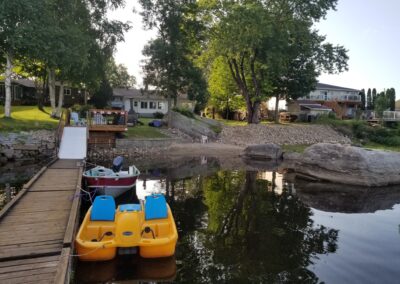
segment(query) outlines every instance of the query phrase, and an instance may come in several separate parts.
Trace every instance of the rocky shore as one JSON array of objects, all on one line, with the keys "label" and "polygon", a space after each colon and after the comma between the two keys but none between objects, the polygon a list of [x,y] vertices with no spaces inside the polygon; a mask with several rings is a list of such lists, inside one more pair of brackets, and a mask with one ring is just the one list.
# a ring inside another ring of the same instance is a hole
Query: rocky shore
[{"label": "rocky shore", "polygon": [[7,161],[22,160],[37,160],[53,156],[55,153],[55,137],[53,131],[43,130],[34,131],[15,133],[0,133],[0,165],[9,162]]},{"label": "rocky shore", "polygon": [[351,144],[351,140],[339,133],[329,126],[321,125],[292,125],[256,124],[258,125],[236,126],[225,126],[222,131],[219,138],[221,143],[242,146],[271,143],[282,145],[289,144],[287,145],[304,144],[309,145],[317,143],[330,143]]}]

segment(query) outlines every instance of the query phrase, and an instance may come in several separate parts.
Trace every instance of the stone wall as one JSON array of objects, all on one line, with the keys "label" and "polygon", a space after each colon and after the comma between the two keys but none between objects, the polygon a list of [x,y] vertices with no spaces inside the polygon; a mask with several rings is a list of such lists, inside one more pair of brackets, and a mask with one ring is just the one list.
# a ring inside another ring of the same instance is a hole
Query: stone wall
[{"label": "stone wall", "polygon": [[34,131],[15,133],[0,133],[0,164],[4,164],[9,161],[24,160],[39,160],[43,158],[47,158],[55,155],[55,137],[53,131],[43,130],[37,130],[39,131]]},{"label": "stone wall", "polygon": [[168,147],[175,143],[180,143],[185,142],[179,138],[158,138],[138,139],[140,138],[132,139],[128,139],[116,139],[116,148],[106,148],[102,147],[96,148],[94,147],[88,150],[88,160],[97,160],[101,159],[110,160],[117,156],[123,156],[127,158],[141,158],[148,157],[149,154],[154,155],[163,155]]}]

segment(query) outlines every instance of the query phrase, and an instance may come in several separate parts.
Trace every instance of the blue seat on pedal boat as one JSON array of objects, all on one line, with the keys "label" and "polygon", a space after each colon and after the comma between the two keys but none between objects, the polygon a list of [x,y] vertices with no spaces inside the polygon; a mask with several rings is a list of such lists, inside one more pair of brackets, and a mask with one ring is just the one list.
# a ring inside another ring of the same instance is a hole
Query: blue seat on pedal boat
[{"label": "blue seat on pedal boat", "polygon": [[97,196],[94,201],[92,206],[91,213],[90,217],[91,221],[114,221],[115,217],[115,213],[116,207],[114,199],[112,196],[104,195],[100,196]]},{"label": "blue seat on pedal boat", "polygon": [[165,199],[164,195],[160,194],[153,194],[155,195],[146,196],[145,201],[145,219],[147,220],[158,219],[162,219],[167,218],[168,213],[166,200]]}]

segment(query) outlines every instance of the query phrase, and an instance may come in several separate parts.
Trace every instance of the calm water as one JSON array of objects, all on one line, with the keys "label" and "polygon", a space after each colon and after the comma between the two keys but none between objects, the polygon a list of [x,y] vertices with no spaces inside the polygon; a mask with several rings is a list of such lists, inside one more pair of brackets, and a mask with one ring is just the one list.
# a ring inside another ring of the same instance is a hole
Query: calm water
[{"label": "calm water", "polygon": [[[119,257],[115,260],[101,263],[84,263],[78,261],[75,276],[76,283],[116,283],[129,280],[192,283],[359,283],[399,283],[400,275],[400,188],[388,188],[379,190],[308,183],[293,181],[291,175],[261,170],[220,170],[214,160],[194,159],[189,163],[181,164],[175,163],[160,169],[143,170],[142,178],[136,186],[139,199],[152,192],[161,192],[165,194],[173,212],[180,233],[175,257],[159,260],[145,260],[138,257]],[[121,203],[130,202],[134,196],[133,192],[128,192],[116,202]]]},{"label": "calm water", "polygon": [[[24,162],[17,162],[13,163],[10,163],[0,168],[0,209],[12,199],[21,190],[24,183],[28,182],[30,178],[38,172],[42,166],[42,164],[35,164]],[[7,184],[9,188],[7,191]]]}]

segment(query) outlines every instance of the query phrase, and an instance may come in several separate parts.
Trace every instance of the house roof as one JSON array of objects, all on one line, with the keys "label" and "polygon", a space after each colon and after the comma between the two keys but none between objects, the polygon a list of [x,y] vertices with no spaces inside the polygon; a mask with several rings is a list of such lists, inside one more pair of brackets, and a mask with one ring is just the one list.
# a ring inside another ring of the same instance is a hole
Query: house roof
[{"label": "house roof", "polygon": [[327,110],[333,110],[330,108],[325,106],[320,104],[321,103],[316,103],[315,101],[309,100],[299,100],[296,102],[300,105],[299,106],[309,109]]},{"label": "house roof", "polygon": [[[27,79],[13,79],[11,80],[13,84],[17,84],[30,88],[35,88],[35,86],[34,81]],[[0,81],[2,83],[3,83],[6,81],[3,79],[1,80]]]},{"label": "house roof", "polygon": [[345,91],[356,92],[360,92],[360,90],[354,89],[343,87],[332,85],[321,83],[317,83],[316,88],[316,90],[330,90]]},{"label": "house roof", "polygon": [[156,91],[146,91],[138,89],[115,88],[114,88],[113,91],[113,96],[115,96],[127,98],[135,98],[154,99],[164,99],[164,97],[156,93]]},{"label": "house roof", "polygon": [[[34,80],[26,79],[12,79],[12,83],[21,85],[22,86],[30,88],[36,88],[35,82]],[[61,82],[59,81],[57,81],[55,82],[56,86],[60,86],[61,84]],[[64,87],[71,88],[68,84],[69,83],[64,83]],[[3,79],[1,80],[0,81],[2,83],[4,83],[5,80]]]},{"label": "house roof", "polygon": [[309,105],[311,104],[300,104],[300,106],[311,110],[311,109],[318,110],[327,110],[331,111],[332,109],[328,107],[321,105],[315,104]]}]

